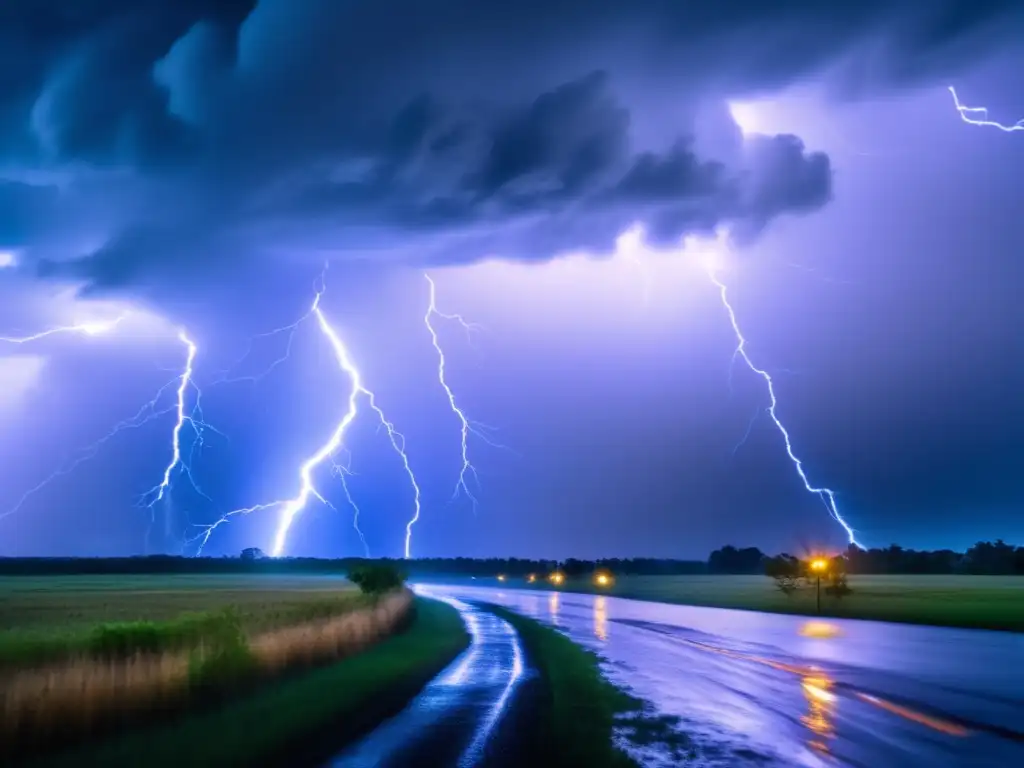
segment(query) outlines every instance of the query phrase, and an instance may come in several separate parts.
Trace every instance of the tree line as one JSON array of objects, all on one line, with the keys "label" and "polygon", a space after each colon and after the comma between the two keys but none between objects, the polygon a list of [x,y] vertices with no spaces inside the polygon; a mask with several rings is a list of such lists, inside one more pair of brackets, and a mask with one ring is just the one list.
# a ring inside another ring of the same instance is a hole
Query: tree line
[{"label": "tree line", "polygon": [[[902,575],[925,574],[1024,575],[1024,546],[1015,547],[1001,540],[993,542],[979,542],[963,553],[946,549],[933,551],[906,549],[894,544],[887,548],[865,549],[852,545],[841,553],[824,555],[838,567],[850,575]],[[711,553],[708,562],[709,573],[762,573],[782,561],[808,561],[813,555],[806,555],[801,558],[785,553],[771,558],[755,548],[739,549],[727,546]]]},{"label": "tree line", "polygon": [[[268,558],[257,548],[249,548],[237,557],[190,557],[163,555],[111,558],[0,558],[0,575],[141,574],[291,573],[302,574],[343,574],[370,563],[392,563],[410,577],[449,575],[492,577],[501,573],[510,577],[540,576],[558,570],[570,578],[584,576],[601,569],[624,575],[764,574],[781,560],[807,560],[787,554],[770,557],[756,547],[741,548],[726,546],[713,551],[705,561],[649,558],[569,559],[560,561],[543,559],[505,558],[421,558],[406,560],[351,558],[331,559],[298,557]],[[852,546],[839,554],[844,572],[850,574],[959,574],[1024,575],[1024,549],[998,540],[994,542],[980,542],[962,553],[950,550],[920,551],[894,545],[883,549],[863,549]]]},{"label": "tree line", "polygon": [[410,577],[453,575],[492,577],[501,574],[511,577],[543,576],[558,569],[568,577],[582,576],[601,568],[623,575],[674,575],[707,573],[707,564],[702,561],[642,558],[622,559],[583,560],[572,558],[561,561],[541,559],[506,558],[435,558],[399,559],[267,557],[257,548],[247,548],[237,557],[189,557],[169,555],[134,556],[130,557],[0,558],[0,575],[63,575],[174,574],[242,574],[255,573],[278,574],[345,574],[362,567],[375,564],[392,564]]}]

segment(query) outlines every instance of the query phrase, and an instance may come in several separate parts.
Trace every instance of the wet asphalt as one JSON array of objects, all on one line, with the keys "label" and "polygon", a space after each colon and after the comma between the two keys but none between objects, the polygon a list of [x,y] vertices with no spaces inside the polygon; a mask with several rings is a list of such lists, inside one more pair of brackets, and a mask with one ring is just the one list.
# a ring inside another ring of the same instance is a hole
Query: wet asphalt
[{"label": "wet asphalt", "polygon": [[429,768],[444,766],[467,768],[483,763],[495,749],[496,735],[521,683],[528,677],[525,660],[517,633],[506,621],[471,604],[447,595],[429,593],[448,602],[459,610],[471,635],[470,646],[439,675],[400,713],[342,752],[326,764],[331,768]]},{"label": "wet asphalt", "polygon": [[[686,765],[861,766],[872,768],[971,766],[1024,766],[1024,636],[1019,634],[915,626],[863,621],[809,619],[805,617],[654,603],[601,596],[502,589],[433,586],[434,593],[500,604],[560,628],[575,640],[599,652],[609,677],[652,705],[655,713],[678,718],[678,729],[690,739]],[[653,745],[634,754],[647,765],[677,765],[681,762]]]},{"label": "wet asphalt", "polygon": [[861,766],[868,768],[1024,767],[1024,636],[1017,634],[803,617],[655,603],[602,596],[476,587],[429,585],[416,591],[448,601],[460,609],[474,639],[468,649],[425,689],[408,708],[328,763],[331,767],[492,765],[501,742],[513,741],[517,700],[528,696],[531,672],[513,628],[477,605],[497,603],[559,628],[574,640],[600,653],[608,677],[650,704],[652,713],[672,720],[680,736],[674,753],[656,743],[639,747],[622,742],[644,766]]}]

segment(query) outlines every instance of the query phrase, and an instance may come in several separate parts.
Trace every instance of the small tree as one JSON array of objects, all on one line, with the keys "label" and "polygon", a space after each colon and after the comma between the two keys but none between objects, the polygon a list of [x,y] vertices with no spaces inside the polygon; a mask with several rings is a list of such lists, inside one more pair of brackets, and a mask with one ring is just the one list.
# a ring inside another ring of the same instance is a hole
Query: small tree
[{"label": "small tree", "polygon": [[371,595],[378,595],[401,588],[405,582],[405,575],[397,568],[389,564],[371,564],[359,566],[348,573],[348,579],[357,585],[364,594]]},{"label": "small tree", "polygon": [[798,559],[787,554],[765,559],[765,574],[774,579],[778,589],[789,597],[798,589],[800,579],[803,575],[802,565]]},{"label": "small tree", "polygon": [[825,591],[827,595],[838,600],[850,594],[852,591],[848,584],[846,561],[842,556],[837,556],[831,560],[827,577],[828,581]]},{"label": "small tree", "polygon": [[240,559],[244,561],[252,561],[266,558],[265,554],[259,547],[251,547],[241,550]]}]

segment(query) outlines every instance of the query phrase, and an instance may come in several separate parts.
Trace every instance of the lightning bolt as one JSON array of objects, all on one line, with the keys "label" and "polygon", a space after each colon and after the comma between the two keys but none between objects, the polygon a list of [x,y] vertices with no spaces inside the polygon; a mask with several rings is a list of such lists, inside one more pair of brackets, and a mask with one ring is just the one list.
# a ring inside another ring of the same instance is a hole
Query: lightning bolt
[{"label": "lightning bolt", "polygon": [[351,469],[351,455],[345,464],[335,462],[332,470],[333,474],[339,478],[346,501],[353,510],[353,527],[357,534],[363,546],[366,557],[371,558],[370,550],[366,539],[359,525],[359,518],[361,514],[361,509],[354,499],[348,486],[347,478],[355,474]]},{"label": "lightning bolt", "polygon": [[783,438],[787,454],[794,466],[807,491],[819,496],[831,515],[845,530],[850,544],[860,547],[853,529],[844,519],[839,511],[834,493],[831,489],[812,485],[804,470],[802,461],[795,454],[789,433],[776,413],[777,399],[772,376],[765,370],[756,365],[747,352],[747,341],[740,328],[734,309],[729,300],[727,286],[720,280],[714,267],[708,266],[708,276],[718,289],[722,303],[727,313],[737,341],[737,346],[734,355],[743,361],[750,370],[764,380],[769,396],[770,404],[766,410]]},{"label": "lightning bolt", "polygon": [[464,493],[471,501],[475,512],[477,501],[467,482],[467,476],[471,474],[475,482],[479,487],[479,478],[476,468],[470,461],[468,451],[469,436],[473,435],[491,447],[506,450],[511,450],[506,446],[495,442],[487,433],[494,428],[480,422],[469,419],[459,406],[453,392],[446,379],[446,358],[435,327],[431,319],[436,317],[459,324],[465,330],[470,342],[474,332],[481,330],[483,326],[468,321],[460,314],[439,312],[436,303],[436,285],[430,276],[425,274],[429,289],[429,301],[427,310],[424,316],[424,323],[430,335],[432,343],[438,357],[438,380],[447,397],[450,408],[460,422],[461,434],[461,454],[462,464],[452,498],[457,498],[460,493]]},{"label": "lightning bolt", "polygon": [[[67,475],[96,456],[102,447],[124,430],[136,429],[173,411],[177,411],[177,419],[172,434],[172,460],[165,470],[161,483],[143,495],[142,505],[151,508],[164,497],[170,487],[172,471],[180,464],[187,471],[197,491],[202,493],[192,478],[189,463],[181,460],[180,437],[184,423],[188,422],[196,432],[196,441],[193,445],[193,451],[201,444],[203,430],[207,428],[217,432],[203,420],[198,389],[196,403],[191,413],[186,413],[186,394],[189,387],[195,387],[192,377],[196,347],[182,330],[177,337],[187,348],[186,364],[183,373],[160,388],[154,397],[140,408],[135,415],[116,424],[106,434],[83,449],[69,462],[57,469],[23,494],[13,506],[0,515],[1,520],[19,511],[27,501],[58,478]],[[112,320],[54,327],[31,335],[20,337],[0,337],[0,341],[15,344],[28,344],[51,336],[68,333],[95,336],[112,332],[130,315],[126,313]],[[165,393],[177,383],[176,406],[160,408],[159,403]]]},{"label": "lightning bolt", "polygon": [[25,344],[37,341],[52,336],[63,334],[77,334],[89,336],[98,336],[113,331],[127,318],[129,314],[123,314],[113,320],[83,323],[72,325],[55,327],[30,335],[22,337],[0,337],[0,342],[15,344]]},{"label": "lightning bolt", "polygon": [[[213,382],[214,385],[243,382],[257,384],[271,373],[279,366],[289,360],[296,333],[301,325],[314,313],[311,308],[295,322],[257,335],[249,339],[245,353],[236,360],[218,379]],[[231,376],[230,372],[247,358],[252,351],[253,343],[258,339],[273,337],[282,333],[288,333],[285,351],[260,373],[252,375]]]},{"label": "lightning bolt", "polygon": [[957,111],[963,122],[973,125],[980,126],[992,127],[1004,132],[1009,133],[1024,131],[1024,118],[1011,125],[1005,124],[990,120],[988,116],[988,109],[984,107],[974,107],[966,106],[961,103],[954,86],[947,86],[953,100]]},{"label": "lightning bolt", "polygon": [[412,528],[420,518],[421,506],[420,500],[421,492],[406,453],[404,436],[398,432],[377,404],[375,394],[364,385],[361,374],[353,362],[346,347],[337,331],[332,327],[320,307],[322,291],[317,293],[312,309],[322,333],[327,337],[339,365],[349,378],[352,384],[348,401],[348,409],[327,443],[300,467],[301,490],[298,496],[284,504],[272,554],[279,556],[283,551],[291,524],[297,514],[305,507],[311,494],[322,502],[327,503],[314,487],[311,476],[314,469],[341,448],[345,432],[358,413],[358,396],[365,397],[386,431],[392,447],[399,456],[414,491],[414,514],[407,524],[404,548],[405,558],[411,557]]},{"label": "lightning bolt", "polygon": [[745,445],[751,434],[755,424],[761,415],[763,409],[758,408],[754,413],[749,422],[743,436],[740,440],[734,447],[732,451],[732,456],[735,457],[741,447]]},{"label": "lightning bolt", "polygon": [[472,423],[458,405],[453,392],[446,379],[446,359],[436,330],[431,319],[436,316],[443,319],[456,322],[469,334],[479,329],[478,325],[466,321],[461,315],[442,313],[436,307],[436,286],[430,275],[424,275],[429,287],[429,303],[424,318],[424,323],[430,335],[432,343],[438,357],[438,380],[447,397],[450,408],[460,422],[461,434],[461,456],[462,464],[453,495],[455,499],[461,491],[470,499],[475,510],[478,501],[467,484],[467,475],[472,474],[475,484],[480,485],[476,469],[469,460],[468,447],[469,435],[474,434],[488,442],[486,435]]},{"label": "lightning bolt", "polygon": [[[299,466],[299,491],[294,498],[263,503],[231,511],[209,526],[193,541],[201,539],[200,551],[216,528],[236,515],[244,515],[259,511],[280,508],[280,516],[271,554],[277,557],[283,553],[292,523],[312,498],[333,509],[333,505],[317,490],[313,480],[313,472],[344,448],[343,442],[346,432],[359,413],[359,399],[365,398],[387,433],[390,444],[402,461],[402,466],[414,490],[414,513],[406,525],[404,552],[406,558],[411,557],[411,542],[413,526],[419,521],[421,512],[421,491],[405,450],[405,438],[388,419],[376,400],[376,395],[366,387],[359,371],[340,336],[327,319],[320,306],[324,289],[322,284],[318,288],[309,314],[315,317],[320,331],[328,340],[339,366],[351,382],[346,411],[326,442]],[[347,500],[351,502],[356,514],[354,523],[365,547],[365,539],[358,527],[358,510],[343,479],[348,469],[332,462],[334,473],[341,476]]]},{"label": "lightning bolt", "polygon": [[123,430],[138,428],[153,420],[171,412],[173,407],[157,409],[159,401],[165,392],[176,383],[176,379],[164,385],[150,401],[143,405],[135,415],[118,423],[105,435],[79,452],[78,456],[64,466],[56,470],[23,494],[13,506],[0,515],[0,520],[18,512],[28,500],[58,478],[71,473],[80,465],[95,457],[101,448]]},{"label": "lightning bolt", "polygon": [[[177,337],[186,349],[186,360],[182,372],[175,380],[178,384],[176,392],[176,419],[171,438],[171,459],[165,468],[161,481],[141,496],[140,505],[153,510],[156,504],[163,500],[171,489],[173,472],[179,467],[188,477],[196,491],[206,497],[193,477],[190,462],[183,460],[181,445],[181,434],[186,423],[192,428],[195,438],[193,445],[193,451],[202,443],[204,429],[211,428],[202,417],[201,392],[193,382],[194,364],[198,349],[184,330],[179,330]],[[196,393],[195,405],[191,411],[187,411],[187,395],[190,388],[194,389]]]}]

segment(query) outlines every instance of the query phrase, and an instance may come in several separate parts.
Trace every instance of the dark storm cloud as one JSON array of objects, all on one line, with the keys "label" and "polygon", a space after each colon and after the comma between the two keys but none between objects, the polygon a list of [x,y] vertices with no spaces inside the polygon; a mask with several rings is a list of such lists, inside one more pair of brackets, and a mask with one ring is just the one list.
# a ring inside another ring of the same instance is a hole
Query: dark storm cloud
[{"label": "dark storm cloud", "polygon": [[[105,245],[86,255],[72,236],[46,272],[75,275],[100,286],[136,284],[168,271],[194,271],[209,263],[330,252],[402,259],[465,261],[486,257],[547,258],[567,250],[608,250],[617,234],[637,220],[661,243],[725,223],[751,237],[779,215],[811,211],[831,197],[830,161],[791,136],[754,138],[725,158],[703,158],[693,150],[692,118],[680,118],[676,107],[777,86],[825,70],[847,92],[886,86],[940,73],[1021,32],[1024,9],[1019,2],[719,2],[556,0],[505,3],[470,0],[339,2],[335,0],[262,0],[258,3],[217,0],[94,0],[74,3],[21,0],[0,8],[0,175],[57,171],[66,179],[49,224],[72,233],[84,216],[65,200],[89,177],[89,206],[103,208]],[[39,188],[4,186],[0,236],[16,237],[20,221],[38,219]]]},{"label": "dark storm cloud", "polygon": [[57,200],[59,190],[50,186],[38,186],[15,181],[5,181],[0,178],[0,242],[7,246],[18,246],[28,243],[38,231],[48,210],[52,210]]}]

